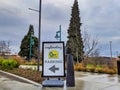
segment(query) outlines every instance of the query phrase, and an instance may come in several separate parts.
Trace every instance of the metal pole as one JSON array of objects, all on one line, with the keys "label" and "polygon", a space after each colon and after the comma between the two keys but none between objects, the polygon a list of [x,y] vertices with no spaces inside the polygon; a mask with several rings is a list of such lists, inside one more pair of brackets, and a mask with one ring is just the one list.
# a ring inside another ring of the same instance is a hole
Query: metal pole
[{"label": "metal pole", "polygon": [[61,41],[61,25],[59,26],[60,32],[60,43]]},{"label": "metal pole", "polygon": [[111,40],[110,42],[110,48],[111,60],[112,62],[112,44],[111,46],[112,42]]},{"label": "metal pole", "polygon": [[38,39],[38,60],[37,71],[39,71],[39,67],[40,57],[40,49],[41,43],[40,45],[41,41],[41,37],[40,39],[41,35],[41,6],[42,0],[40,0],[39,3],[39,26]]},{"label": "metal pole", "polygon": [[30,48],[29,57],[29,61],[30,61],[32,53],[32,46],[31,42],[32,40],[32,36],[30,34]]}]

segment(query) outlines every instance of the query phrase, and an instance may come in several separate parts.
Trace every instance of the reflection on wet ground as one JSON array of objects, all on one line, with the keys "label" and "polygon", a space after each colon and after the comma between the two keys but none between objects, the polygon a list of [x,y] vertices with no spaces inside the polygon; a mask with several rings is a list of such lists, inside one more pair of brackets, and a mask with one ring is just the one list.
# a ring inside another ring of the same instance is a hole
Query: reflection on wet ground
[{"label": "reflection on wet ground", "polygon": [[84,77],[89,75],[82,73],[84,74],[81,74],[77,72],[75,74],[76,77]]},{"label": "reflection on wet ground", "polygon": [[74,87],[66,87],[66,85],[64,85],[64,88],[50,88],[46,87],[48,88],[44,88],[41,90],[120,90],[120,77],[117,75],[102,74],[95,73],[83,72],[75,72],[76,79],[75,77],[76,83],[75,81],[76,86]]},{"label": "reflection on wet ground", "polygon": [[111,83],[120,83],[120,77],[117,75],[101,75],[101,76],[94,78],[93,82],[94,81],[98,82]]},{"label": "reflection on wet ground", "polygon": [[[87,78],[86,76],[82,78],[76,77],[77,79],[85,81],[84,82],[83,89],[79,89],[82,90],[120,90],[120,76],[116,74],[112,75],[108,74],[102,74],[92,73],[94,74],[81,72],[79,73],[82,74],[86,75],[87,73]],[[87,88],[88,87],[90,88]]]},{"label": "reflection on wet ground", "polygon": [[84,81],[77,81],[76,84],[77,87],[66,87],[66,85],[63,86],[65,87],[45,87],[41,89],[44,90],[84,90]]}]

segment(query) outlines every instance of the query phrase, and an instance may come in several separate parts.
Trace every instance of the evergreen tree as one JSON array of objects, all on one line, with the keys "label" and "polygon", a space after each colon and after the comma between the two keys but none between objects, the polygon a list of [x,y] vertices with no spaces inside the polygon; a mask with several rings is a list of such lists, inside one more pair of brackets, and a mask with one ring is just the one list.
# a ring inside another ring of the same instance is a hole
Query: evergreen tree
[{"label": "evergreen tree", "polygon": [[68,37],[66,38],[68,38],[66,46],[66,52],[67,54],[71,53],[72,54],[75,61],[79,60],[78,61],[80,62],[83,58],[83,54],[84,54],[83,48],[84,48],[82,39],[80,27],[82,23],[81,23],[80,19],[81,20],[79,16],[79,13],[78,2],[79,1],[75,0],[72,8],[72,12],[69,26],[68,31]]},{"label": "evergreen tree", "polygon": [[32,57],[37,58],[37,54],[38,44],[38,38],[34,36],[34,30],[33,25],[31,25],[29,26],[29,30],[27,34],[28,35],[25,35],[21,42],[20,50],[18,54],[23,57],[26,57],[26,59],[29,59],[30,55],[30,42],[32,46],[31,45],[32,49],[31,47],[31,59]]}]

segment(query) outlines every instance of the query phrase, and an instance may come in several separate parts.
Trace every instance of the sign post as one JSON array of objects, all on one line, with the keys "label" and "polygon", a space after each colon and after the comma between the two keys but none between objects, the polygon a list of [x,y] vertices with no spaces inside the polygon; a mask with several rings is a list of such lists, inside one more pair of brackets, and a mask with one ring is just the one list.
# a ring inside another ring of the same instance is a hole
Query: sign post
[{"label": "sign post", "polygon": [[[64,54],[65,56],[64,52],[65,54],[64,49],[64,42],[43,42],[43,46],[42,49],[43,47],[42,56],[43,54],[42,59],[43,64],[42,65],[42,76],[45,77],[49,77],[47,78],[52,77],[56,77],[54,78],[59,77],[57,78],[61,77],[64,77],[65,75],[65,63],[64,59],[65,61],[65,57]],[[56,84],[60,84],[57,82],[59,81],[55,82],[57,81],[53,82],[52,83],[52,84],[55,83],[55,85],[52,86],[56,86]],[[47,86],[49,86],[48,84],[47,82]],[[51,82],[50,83],[51,85]]]}]

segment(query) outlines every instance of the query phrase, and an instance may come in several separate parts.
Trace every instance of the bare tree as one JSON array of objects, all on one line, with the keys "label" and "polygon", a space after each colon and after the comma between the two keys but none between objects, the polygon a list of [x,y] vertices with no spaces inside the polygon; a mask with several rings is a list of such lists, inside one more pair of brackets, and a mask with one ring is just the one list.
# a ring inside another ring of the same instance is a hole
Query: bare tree
[{"label": "bare tree", "polygon": [[98,47],[98,40],[97,36],[93,37],[92,38],[90,34],[89,34],[85,31],[84,30],[83,35],[84,49],[84,60],[89,56],[94,56],[92,55],[96,56],[95,55],[99,56],[99,51],[100,49]]},{"label": "bare tree", "polygon": [[2,55],[6,53],[10,53],[10,41],[6,41],[2,40],[4,41],[0,41],[0,54],[2,54]]},{"label": "bare tree", "polygon": [[97,48],[89,55],[93,57],[98,57],[100,53],[100,49],[98,48]]}]

